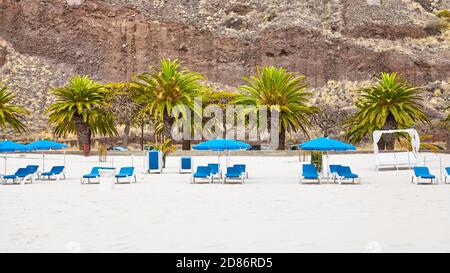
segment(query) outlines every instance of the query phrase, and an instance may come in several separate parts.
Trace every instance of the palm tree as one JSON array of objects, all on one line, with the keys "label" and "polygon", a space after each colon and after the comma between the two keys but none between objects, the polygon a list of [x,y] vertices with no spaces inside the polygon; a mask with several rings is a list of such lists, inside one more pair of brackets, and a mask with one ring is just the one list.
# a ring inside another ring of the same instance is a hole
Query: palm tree
[{"label": "palm tree", "polygon": [[243,78],[247,84],[239,87],[240,94],[233,102],[238,104],[253,105],[256,109],[261,106],[265,106],[272,110],[278,111],[279,115],[279,137],[278,150],[285,150],[286,131],[295,131],[302,130],[307,136],[307,127],[310,124],[309,120],[311,115],[315,112],[315,108],[307,105],[308,99],[312,94],[306,91],[307,87],[304,76],[300,76],[296,73],[288,72],[283,68],[278,68],[271,66],[270,67],[256,68],[256,75],[249,78]]},{"label": "palm tree", "polygon": [[74,76],[68,79],[68,83],[64,86],[51,89],[51,91],[57,98],[56,102],[51,105],[46,111],[50,114],[48,122],[55,125],[54,133],[58,136],[65,136],[71,133],[76,133],[78,140],[80,150],[83,150],[86,146],[91,144],[91,137],[94,135],[103,135],[114,136],[118,134],[114,125],[114,121],[111,112],[107,110],[107,106],[104,87],[92,80],[87,76]]},{"label": "palm tree", "polygon": [[[421,104],[423,100],[420,95],[421,89],[410,85],[395,73],[382,73],[378,83],[375,85],[361,90],[362,93],[356,102],[357,112],[351,120],[346,124],[350,129],[348,136],[349,140],[353,143],[357,143],[375,130],[385,130],[411,127],[418,122],[428,122],[428,119]],[[393,150],[395,145],[395,135],[388,134],[383,136],[378,145],[381,150]]]},{"label": "palm tree", "polygon": [[[159,68],[154,67],[150,67],[150,72],[146,72],[137,76],[136,88],[139,93],[137,101],[143,106],[139,114],[141,116],[150,116],[161,130],[163,135],[169,139],[171,136],[171,129],[175,119],[171,117],[172,111],[177,105],[184,105],[193,110],[194,97],[201,95],[202,86],[199,82],[203,77],[199,74],[183,68],[178,60],[162,59]],[[190,149],[190,140],[183,140],[183,149]]]},{"label": "palm tree", "polygon": [[17,132],[22,132],[26,130],[26,126],[23,122],[24,120],[24,116],[30,113],[26,109],[20,106],[16,105],[10,102],[15,98],[14,93],[8,91],[6,86],[0,87],[0,127],[4,129],[9,125]]}]

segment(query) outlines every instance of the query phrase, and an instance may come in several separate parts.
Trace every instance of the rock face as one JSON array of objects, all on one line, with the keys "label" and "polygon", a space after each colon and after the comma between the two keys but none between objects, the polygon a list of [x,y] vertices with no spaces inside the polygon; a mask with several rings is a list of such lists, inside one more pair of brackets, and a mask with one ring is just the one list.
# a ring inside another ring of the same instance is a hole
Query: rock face
[{"label": "rock face", "polygon": [[[307,76],[310,85],[315,88],[326,86],[329,81],[363,81],[370,80],[382,71],[397,71],[413,84],[420,85],[450,79],[450,64],[449,35],[430,36],[429,28],[439,20],[431,11],[445,7],[449,1],[431,0],[383,0],[379,1],[357,0],[307,0],[303,1],[281,0],[152,0],[44,0],[0,0],[0,78],[14,90],[27,97],[34,97],[38,104],[31,107],[40,115],[51,100],[47,95],[47,87],[65,82],[70,73],[88,74],[101,82],[129,80],[163,57],[179,58],[188,67],[206,75],[207,80],[234,87],[242,83],[242,77],[251,73],[257,65],[271,65],[284,66]],[[442,96],[449,96],[445,89]]]}]

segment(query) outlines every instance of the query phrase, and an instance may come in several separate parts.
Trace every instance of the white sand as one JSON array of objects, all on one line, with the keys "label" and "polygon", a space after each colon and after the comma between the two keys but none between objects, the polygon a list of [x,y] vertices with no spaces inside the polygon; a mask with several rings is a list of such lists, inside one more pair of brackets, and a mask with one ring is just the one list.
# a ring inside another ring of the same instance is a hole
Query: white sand
[{"label": "white sand", "polygon": [[[80,185],[78,178],[96,164],[97,157],[67,156],[69,180],[54,182],[40,182],[30,185],[0,185],[0,252],[24,251],[29,252],[49,251],[54,252],[76,251],[89,252],[134,252],[138,251],[151,252],[288,252],[333,251],[356,252],[378,251],[389,252],[431,251],[450,252],[450,185],[418,186],[410,183],[410,171],[388,171],[378,172],[374,170],[372,155],[347,155],[332,158],[332,161],[351,165],[354,171],[363,177],[363,185],[298,185],[299,161],[294,157],[234,157],[231,162],[248,164],[250,178],[245,185],[190,185],[190,175],[177,174],[179,158],[169,158],[166,174],[140,175],[137,184],[116,186],[113,191],[101,191],[99,185]],[[9,172],[28,163],[41,163],[39,159],[22,159],[8,159]],[[130,165],[130,157],[115,157],[115,166]],[[62,163],[62,156],[50,156],[46,166]],[[216,162],[216,157],[198,157],[195,163]],[[143,163],[141,159],[135,157],[134,164],[141,171]],[[442,155],[444,165],[450,165],[450,155]],[[434,173],[438,173],[439,162],[432,162],[431,166]],[[3,159],[0,159],[0,171],[3,172]]]}]

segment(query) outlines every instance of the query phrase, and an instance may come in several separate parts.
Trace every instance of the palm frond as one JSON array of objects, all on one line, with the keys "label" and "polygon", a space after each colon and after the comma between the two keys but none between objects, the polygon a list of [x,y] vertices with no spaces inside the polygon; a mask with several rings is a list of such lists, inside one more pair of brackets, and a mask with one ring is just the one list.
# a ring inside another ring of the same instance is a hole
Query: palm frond
[{"label": "palm frond", "polygon": [[391,117],[395,120],[397,128],[406,128],[411,127],[420,122],[424,123],[429,122],[422,105],[423,99],[419,94],[423,91],[419,88],[411,86],[395,73],[382,73],[380,78],[377,84],[373,86],[359,90],[361,94],[356,102],[357,111],[351,121],[347,122],[346,126],[349,130],[347,136],[348,140],[353,143],[358,143],[366,136],[376,130],[383,129],[387,119]]},{"label": "palm frond", "polygon": [[65,86],[54,88],[50,90],[56,97],[56,101],[46,110],[49,115],[49,123],[55,125],[54,134],[60,136],[76,133],[76,127],[74,121],[74,116],[81,116],[84,122],[89,124],[91,131],[94,135],[107,135],[112,136],[117,135],[117,131],[115,127],[111,112],[107,110],[108,103],[106,99],[107,92],[102,85],[92,80],[87,76],[74,76],[70,78]]},{"label": "palm frond", "polygon": [[24,124],[25,118],[29,113],[26,109],[13,103],[15,97],[14,93],[8,91],[6,86],[0,86],[0,127],[5,128],[9,126],[14,130],[19,133],[26,130],[26,125]]},{"label": "palm frond", "polygon": [[300,130],[307,134],[307,128],[310,124],[310,116],[317,110],[307,105],[308,98],[313,95],[305,90],[309,87],[305,82],[305,77],[301,76],[296,73],[287,72],[286,69],[269,66],[270,67],[256,68],[256,75],[244,78],[246,84],[239,87],[240,94],[231,102],[236,104],[256,106],[257,109],[262,106],[266,106],[270,109],[279,111],[279,118],[280,122],[287,130],[296,132]]}]

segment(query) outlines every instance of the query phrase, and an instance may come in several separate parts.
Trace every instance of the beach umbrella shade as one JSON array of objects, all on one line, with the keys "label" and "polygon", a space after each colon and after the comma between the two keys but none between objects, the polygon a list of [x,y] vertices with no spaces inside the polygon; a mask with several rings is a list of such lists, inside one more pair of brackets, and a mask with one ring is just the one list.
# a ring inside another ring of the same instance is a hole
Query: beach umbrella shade
[{"label": "beach umbrella shade", "polygon": [[353,145],[333,139],[324,137],[314,139],[298,145],[302,150],[315,151],[343,151],[356,150],[356,147]]},{"label": "beach umbrella shade", "polygon": [[[68,145],[65,144],[47,140],[39,140],[26,145],[30,150],[40,151],[53,150],[58,150],[68,148]],[[41,170],[45,171],[45,156],[43,152],[42,154],[43,161],[42,165],[43,169]],[[64,158],[64,166],[65,164],[65,156]]]},{"label": "beach umbrella shade", "polygon": [[240,141],[235,140],[223,139],[217,139],[213,140],[209,140],[201,143],[197,145],[193,146],[193,149],[198,150],[203,150],[220,151],[241,150],[246,150],[251,148],[251,145]]},{"label": "beach umbrella shade", "polygon": [[[323,152],[336,151],[347,151],[356,150],[356,147],[354,145],[333,139],[325,137],[319,137],[321,138],[314,139],[303,143],[298,145],[300,149],[310,151],[319,151]],[[327,173],[328,176],[328,169],[329,168],[323,170]],[[327,167],[328,165],[328,155],[327,157]]]},{"label": "beach umbrella shade", "polygon": [[0,142],[0,152],[4,152],[2,153],[8,152],[27,151],[28,151],[31,149],[25,145],[21,144],[11,141],[6,140]]},{"label": "beach umbrella shade", "polygon": [[[13,152],[17,152],[27,151],[31,150],[25,145],[21,144],[11,141],[6,140],[0,142],[0,152],[4,153]],[[7,167],[7,158],[5,153],[4,158],[5,162],[4,167],[4,171],[6,175]]]},{"label": "beach umbrella shade", "polygon": [[251,149],[251,145],[241,141],[226,139],[216,139],[212,140],[209,140],[193,146],[193,149],[198,150],[206,150],[217,151],[218,153],[218,161],[220,164],[220,153],[221,151],[242,150],[246,150]]},{"label": "beach umbrella shade", "polygon": [[39,140],[26,145],[28,147],[32,150],[40,150],[38,151],[45,150],[56,150],[68,148],[68,145],[61,143],[56,142],[47,140]]}]

